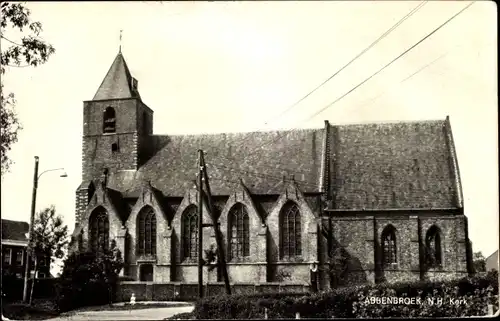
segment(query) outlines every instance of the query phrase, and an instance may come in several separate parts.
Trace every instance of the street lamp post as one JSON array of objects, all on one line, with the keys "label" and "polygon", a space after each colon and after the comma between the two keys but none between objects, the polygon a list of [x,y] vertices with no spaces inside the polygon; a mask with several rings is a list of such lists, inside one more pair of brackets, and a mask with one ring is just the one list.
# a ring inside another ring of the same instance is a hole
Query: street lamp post
[{"label": "street lamp post", "polygon": [[[28,236],[28,242],[26,258],[25,271],[24,280],[23,297],[23,301],[27,303],[27,296],[29,272],[29,268],[31,249],[31,244],[35,214],[36,204],[37,189],[38,185],[38,181],[43,174],[50,171],[63,170],[65,168],[60,168],[47,170],[38,175],[39,157],[35,155],[35,165],[33,181],[32,201],[31,208],[30,222]],[[67,174],[65,172],[59,177],[67,177]]]}]

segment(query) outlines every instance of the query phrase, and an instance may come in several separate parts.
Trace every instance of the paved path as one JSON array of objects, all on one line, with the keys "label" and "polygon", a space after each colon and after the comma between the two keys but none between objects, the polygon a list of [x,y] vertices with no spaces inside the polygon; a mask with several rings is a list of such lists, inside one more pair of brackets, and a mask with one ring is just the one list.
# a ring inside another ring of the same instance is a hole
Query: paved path
[{"label": "paved path", "polygon": [[190,312],[195,308],[192,306],[184,306],[180,307],[160,307],[140,309],[130,310],[100,311],[82,311],[66,316],[61,316],[56,318],[45,320],[48,321],[67,321],[72,320],[77,321],[100,320],[162,320],[177,314]]}]

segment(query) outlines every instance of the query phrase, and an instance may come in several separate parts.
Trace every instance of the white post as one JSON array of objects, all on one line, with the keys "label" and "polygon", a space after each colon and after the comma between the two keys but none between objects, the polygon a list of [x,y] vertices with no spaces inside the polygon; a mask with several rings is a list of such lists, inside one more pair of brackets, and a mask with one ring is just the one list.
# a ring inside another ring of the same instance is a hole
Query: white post
[{"label": "white post", "polygon": [[268,317],[267,308],[264,308],[264,319],[268,319]]},{"label": "white post", "polygon": [[494,306],[490,304],[488,304],[488,315],[494,315]]},{"label": "white post", "polygon": [[299,319],[300,319],[300,312],[296,312],[296,317],[294,318]]}]

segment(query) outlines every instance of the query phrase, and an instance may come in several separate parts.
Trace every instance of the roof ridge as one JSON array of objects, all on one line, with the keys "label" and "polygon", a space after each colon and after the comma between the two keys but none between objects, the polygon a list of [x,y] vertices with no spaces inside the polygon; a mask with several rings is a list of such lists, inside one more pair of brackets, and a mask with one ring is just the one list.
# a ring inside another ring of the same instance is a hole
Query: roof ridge
[{"label": "roof ridge", "polygon": [[380,125],[384,125],[407,124],[412,124],[435,123],[443,123],[447,120],[445,119],[424,119],[420,120],[405,120],[383,121],[377,121],[363,122],[341,123],[334,124],[330,123],[331,127],[338,127],[357,126]]},{"label": "roof ridge", "polygon": [[[175,134],[170,134],[166,133],[162,134],[156,134],[152,137],[202,137],[222,135],[228,135],[235,136],[239,135],[260,134],[278,133],[291,132],[320,131],[324,130],[324,127],[310,127],[308,128],[301,128],[279,129],[265,130],[243,131],[219,132],[211,132]],[[381,125],[406,124],[438,123],[442,123],[446,121],[446,119],[424,119],[422,120],[412,120],[390,121],[372,121],[368,122],[346,123],[340,123],[334,124],[330,122],[330,127],[358,126]]]},{"label": "roof ridge", "polygon": [[321,131],[325,129],[321,127],[316,128],[299,128],[278,130],[256,131],[252,131],[230,132],[208,133],[178,134],[163,134],[153,135],[153,137],[159,136],[160,137],[189,137],[187,136],[196,137],[204,137],[222,135],[238,136],[238,135],[261,134],[277,133],[290,132],[296,132],[317,131]]}]

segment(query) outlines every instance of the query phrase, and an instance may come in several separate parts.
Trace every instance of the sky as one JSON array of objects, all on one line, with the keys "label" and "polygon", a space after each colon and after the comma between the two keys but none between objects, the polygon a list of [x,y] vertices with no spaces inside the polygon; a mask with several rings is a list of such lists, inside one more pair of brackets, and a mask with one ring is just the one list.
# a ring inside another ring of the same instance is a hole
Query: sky
[{"label": "sky", "polygon": [[[8,156],[15,162],[2,179],[1,198],[1,218],[29,221],[35,155],[40,157],[40,171],[64,167],[69,177],[61,178],[62,171],[46,172],[39,180],[36,211],[53,204],[72,230],[74,225],[75,191],[81,181],[81,157],[83,101],[91,100],[115,57],[120,47],[133,76],[138,79],[142,99],[154,112],[154,134],[167,134],[231,132],[286,128],[322,128],[326,119],[334,124],[443,119],[449,115],[455,142],[463,189],[465,213],[469,223],[469,235],[475,251],[481,251],[487,256],[498,249],[498,225],[497,58],[497,20],[495,2],[478,1],[384,70],[313,118],[313,114],[333,102],[409,48],[470,3],[466,1],[430,1],[326,84],[293,108],[287,109],[359,54],[420,3],[416,1],[376,1],[258,2],[27,2],[34,19],[43,23],[42,38],[53,45],[56,51],[46,64],[35,68],[8,68],[2,80],[7,91],[15,92],[17,102],[16,108],[23,129]],[[8,30],[4,34],[14,41],[21,39],[18,33]]]}]

